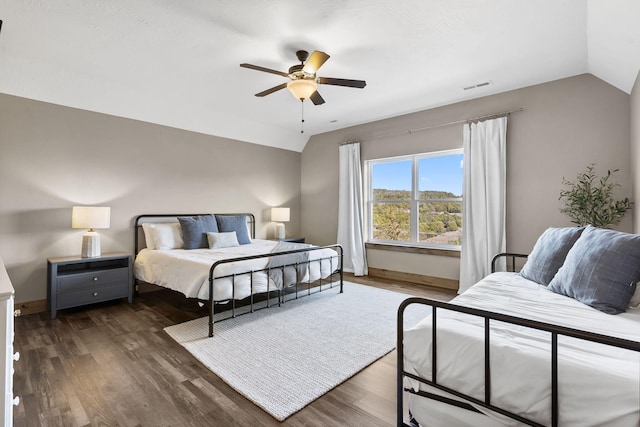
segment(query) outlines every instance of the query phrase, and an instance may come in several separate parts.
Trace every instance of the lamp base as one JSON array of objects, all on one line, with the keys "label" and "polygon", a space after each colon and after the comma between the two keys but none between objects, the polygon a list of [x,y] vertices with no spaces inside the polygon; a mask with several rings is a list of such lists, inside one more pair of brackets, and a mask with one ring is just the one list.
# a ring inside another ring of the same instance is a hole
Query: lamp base
[{"label": "lamp base", "polygon": [[89,231],[83,234],[82,246],[81,257],[85,258],[89,258],[98,257],[101,255],[100,244],[100,237],[98,233],[94,231]]},{"label": "lamp base", "polygon": [[284,239],[285,237],[285,225],[282,223],[276,223],[276,228],[275,237],[278,239]]}]

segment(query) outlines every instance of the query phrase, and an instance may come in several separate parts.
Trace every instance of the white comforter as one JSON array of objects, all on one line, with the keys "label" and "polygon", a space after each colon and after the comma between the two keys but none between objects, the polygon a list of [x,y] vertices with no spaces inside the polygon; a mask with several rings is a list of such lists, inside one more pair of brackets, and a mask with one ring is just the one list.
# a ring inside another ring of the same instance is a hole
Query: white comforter
[{"label": "white comforter", "polygon": [[[640,357],[637,353],[559,336],[559,420],[561,426],[640,426]],[[640,341],[640,310],[631,310],[619,315],[604,314],[573,299],[553,293],[542,286],[529,281],[514,273],[494,273],[454,299],[453,303],[633,340]],[[551,389],[550,334],[492,320],[491,339],[492,403],[507,410],[526,416],[544,425],[550,425],[551,403]],[[441,384],[480,399],[484,399],[484,360],[483,319],[440,309],[438,313],[438,380]],[[405,370],[431,380],[431,315],[404,333]],[[489,416],[508,425],[520,424],[495,414]],[[411,380],[412,388],[431,389]],[[414,414],[421,410],[416,407]]]},{"label": "white comforter", "polygon": [[[144,249],[139,252],[135,259],[134,270],[135,279],[169,288],[181,292],[187,297],[209,300],[209,269],[216,260],[271,253],[279,242],[274,241],[254,239],[251,244],[219,249],[199,249],[189,250],[177,249],[164,251]],[[327,248],[307,252],[309,260],[333,257],[331,262],[326,259],[321,262],[311,262],[305,276],[299,278],[301,282],[313,281],[328,277],[339,265],[337,251]],[[214,296],[216,301],[224,301],[232,298],[241,299],[251,295],[251,274],[240,274],[235,277],[235,294],[233,294],[232,278],[214,279]],[[219,277],[266,268],[269,258],[265,257],[247,261],[222,264],[215,270],[215,277]],[[257,293],[280,288],[268,276],[266,272],[255,272],[253,276],[253,292]],[[300,244],[301,248],[310,246]]]}]

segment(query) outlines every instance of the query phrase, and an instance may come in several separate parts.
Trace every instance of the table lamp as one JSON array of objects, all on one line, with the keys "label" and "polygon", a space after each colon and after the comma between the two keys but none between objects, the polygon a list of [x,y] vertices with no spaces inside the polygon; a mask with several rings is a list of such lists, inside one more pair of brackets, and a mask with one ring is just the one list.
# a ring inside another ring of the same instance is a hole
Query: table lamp
[{"label": "table lamp", "polygon": [[271,209],[271,220],[276,222],[276,230],[275,237],[278,239],[285,239],[285,226],[282,222],[288,222],[290,219],[290,208],[282,207],[275,207]]},{"label": "table lamp", "polygon": [[74,206],[72,210],[72,228],[83,228],[88,230],[83,236],[81,256],[88,258],[98,257],[101,255],[100,244],[100,235],[94,230],[98,228],[110,228],[110,207]]}]

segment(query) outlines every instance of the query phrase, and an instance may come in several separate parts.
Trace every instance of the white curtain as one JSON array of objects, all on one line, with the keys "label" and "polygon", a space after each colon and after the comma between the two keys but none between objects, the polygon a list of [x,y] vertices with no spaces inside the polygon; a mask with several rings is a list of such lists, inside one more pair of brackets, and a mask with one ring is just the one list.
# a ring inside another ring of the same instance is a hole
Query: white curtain
[{"label": "white curtain", "polygon": [[463,217],[462,246],[460,265],[460,294],[490,273],[490,264],[492,257],[506,249],[506,140],[507,116],[476,123],[468,123],[464,125]]},{"label": "white curtain", "polygon": [[339,146],[339,191],[338,222],[337,243],[343,246],[344,254],[344,271],[351,272],[357,276],[368,275],[363,230],[363,195],[362,178],[359,143],[350,143]]}]

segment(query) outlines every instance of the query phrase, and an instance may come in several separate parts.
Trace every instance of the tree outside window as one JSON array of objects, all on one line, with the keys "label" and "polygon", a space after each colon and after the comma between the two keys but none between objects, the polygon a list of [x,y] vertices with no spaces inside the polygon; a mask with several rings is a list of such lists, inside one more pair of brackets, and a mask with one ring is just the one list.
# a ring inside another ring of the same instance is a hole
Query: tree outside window
[{"label": "tree outside window", "polygon": [[461,244],[462,222],[462,150],[450,150],[442,152],[431,153],[395,158],[371,160],[366,162],[368,174],[367,186],[368,208],[369,242],[394,243],[447,248],[459,248]]}]

